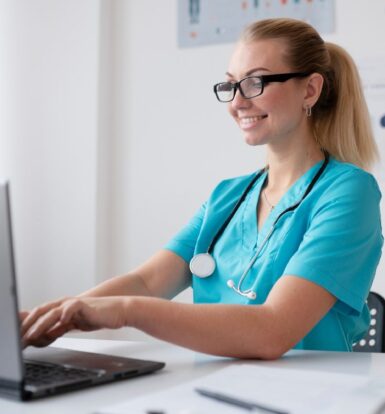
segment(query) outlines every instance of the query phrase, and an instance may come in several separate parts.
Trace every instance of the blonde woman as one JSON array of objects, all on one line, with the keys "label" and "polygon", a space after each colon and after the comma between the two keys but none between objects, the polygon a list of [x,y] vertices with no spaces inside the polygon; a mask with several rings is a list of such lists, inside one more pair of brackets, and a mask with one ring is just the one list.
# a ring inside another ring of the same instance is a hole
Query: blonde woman
[{"label": "blonde woman", "polygon": [[[381,255],[383,240],[381,229],[379,204],[381,195],[375,179],[367,172],[377,153],[356,68],[348,54],[340,47],[324,42],[316,31],[304,22],[288,19],[270,19],[254,23],[245,30],[235,49],[223,81],[213,86],[217,99],[225,103],[249,146],[267,146],[266,166],[251,174],[221,182],[187,225],[159,252],[140,267],[123,276],[116,277],[76,297],[54,301],[22,314],[24,345],[45,346],[71,329],[89,330],[132,326],[163,340],[206,353],[243,358],[276,359],[291,348],[344,351],[351,351],[353,343],[363,336],[368,327],[369,315],[365,302]],[[194,304],[175,303],[169,300],[191,284],[194,292]]]}]

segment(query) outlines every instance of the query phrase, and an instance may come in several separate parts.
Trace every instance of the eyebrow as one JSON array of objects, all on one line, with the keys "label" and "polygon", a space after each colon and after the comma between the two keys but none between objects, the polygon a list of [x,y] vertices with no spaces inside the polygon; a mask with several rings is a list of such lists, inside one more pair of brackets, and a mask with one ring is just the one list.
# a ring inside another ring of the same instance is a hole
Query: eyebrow
[{"label": "eyebrow", "polygon": [[[256,67],[258,68],[254,68],[246,72],[245,75],[246,77],[249,76],[254,73],[258,71],[267,71],[269,72],[270,70],[266,68],[262,67]],[[231,74],[232,73],[227,72],[225,74],[230,77],[233,78],[235,77]]]}]

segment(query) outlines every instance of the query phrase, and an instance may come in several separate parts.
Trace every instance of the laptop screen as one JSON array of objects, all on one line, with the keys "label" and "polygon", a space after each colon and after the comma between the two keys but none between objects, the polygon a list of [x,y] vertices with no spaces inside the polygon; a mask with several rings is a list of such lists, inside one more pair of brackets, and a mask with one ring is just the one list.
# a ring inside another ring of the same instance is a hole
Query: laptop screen
[{"label": "laptop screen", "polygon": [[12,234],[10,213],[9,190],[9,184],[0,184],[0,316],[0,334],[1,338],[0,343],[0,381],[21,381],[23,377],[23,366],[21,353],[17,298],[13,252],[12,243]]}]

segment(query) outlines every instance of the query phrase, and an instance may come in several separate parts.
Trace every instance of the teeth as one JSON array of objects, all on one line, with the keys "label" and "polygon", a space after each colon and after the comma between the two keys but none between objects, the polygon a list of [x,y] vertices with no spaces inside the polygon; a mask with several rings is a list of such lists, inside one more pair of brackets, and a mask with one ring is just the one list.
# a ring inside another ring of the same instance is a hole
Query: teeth
[{"label": "teeth", "polygon": [[245,117],[244,117],[240,120],[245,123],[250,123],[255,122],[262,119],[266,117],[266,115],[260,115],[262,116]]},{"label": "teeth", "polygon": [[267,117],[267,115],[259,115],[261,116],[245,117],[241,118],[241,120],[240,120],[242,124],[247,125],[263,119]]}]

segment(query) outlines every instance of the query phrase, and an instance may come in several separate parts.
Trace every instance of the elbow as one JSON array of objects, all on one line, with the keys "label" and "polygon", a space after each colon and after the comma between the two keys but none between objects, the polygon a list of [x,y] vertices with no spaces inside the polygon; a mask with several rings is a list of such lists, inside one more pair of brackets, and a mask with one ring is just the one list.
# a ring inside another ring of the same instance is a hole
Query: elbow
[{"label": "elbow", "polygon": [[[243,359],[255,359],[269,361],[276,360],[282,357],[285,353],[291,349],[291,347],[284,346],[282,342],[266,341],[259,341],[257,342],[251,342],[247,344],[243,343],[238,350],[239,351],[234,352],[234,348],[232,352],[223,352],[223,355]],[[254,345],[258,342],[258,346]]]},{"label": "elbow", "polygon": [[228,353],[224,353],[224,355],[237,358],[244,359],[254,359],[258,360],[271,361],[280,359],[288,350],[273,346],[269,346],[263,349],[259,347],[257,350],[254,346],[252,350],[246,350],[239,352],[227,354]]},{"label": "elbow", "polygon": [[280,359],[282,356],[292,348],[292,343],[287,343],[289,342],[279,335],[268,335],[260,342],[260,346],[258,350],[258,359],[269,361]]},{"label": "elbow", "polygon": [[261,357],[261,359],[266,360],[276,360],[280,358],[291,349],[296,344],[293,342],[293,338],[289,337],[282,332],[272,332],[272,334],[266,336],[266,341],[264,342]]},{"label": "elbow", "polygon": [[271,361],[280,359],[288,350],[289,349],[284,349],[279,347],[273,346],[271,346],[260,353],[259,359],[267,361]]},{"label": "elbow", "polygon": [[266,335],[262,336],[255,333],[255,335],[239,336],[235,338],[233,337],[229,344],[229,348],[222,348],[218,353],[218,350],[211,352],[215,355],[219,355],[233,358],[246,359],[266,360],[267,361],[276,360],[282,357],[285,353],[291,349],[291,346],[286,344],[282,339],[272,335]]}]

